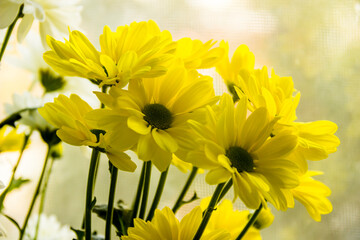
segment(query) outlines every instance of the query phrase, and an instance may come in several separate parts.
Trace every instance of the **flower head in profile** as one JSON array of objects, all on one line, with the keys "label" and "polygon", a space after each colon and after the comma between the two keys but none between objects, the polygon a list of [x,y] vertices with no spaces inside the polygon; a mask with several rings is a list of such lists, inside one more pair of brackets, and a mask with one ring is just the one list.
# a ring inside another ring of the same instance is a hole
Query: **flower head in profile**
[{"label": "flower head in profile", "polygon": [[184,66],[188,69],[199,69],[210,68],[214,66],[223,56],[224,52],[223,48],[217,47],[212,47],[217,43],[210,40],[203,44],[200,40],[193,40],[189,38],[183,38],[177,41],[177,47],[175,55],[183,60]]},{"label": "flower head in profile", "polygon": [[54,0],[2,0],[0,3],[0,29],[8,27],[16,18],[19,14],[23,17],[18,28],[17,38],[20,43],[26,36],[29,31],[34,20],[39,21],[41,40],[44,46],[46,46],[46,35],[48,35],[59,38],[65,36],[68,26],[76,27],[80,24],[81,18],[80,13],[82,8],[79,4],[79,0],[64,0],[60,1]]},{"label": "flower head in profile", "polygon": [[95,83],[102,85],[112,85],[116,84],[122,87],[126,85],[130,79],[156,77],[165,74],[167,70],[167,66],[172,59],[176,47],[176,43],[172,41],[171,34],[167,31],[161,31],[155,22],[151,20],[147,22],[134,22],[128,25],[118,27],[116,31],[112,32],[109,27],[105,26],[104,31],[100,38],[101,51],[97,50],[84,34],[78,31],[71,31],[69,39],[64,42],[58,41],[53,38],[49,37],[47,41],[51,49],[44,54],[45,61],[56,71],[62,75],[67,76],[77,76],[90,79]]},{"label": "flower head in profile", "polygon": [[[134,227],[130,227],[128,230],[128,236],[122,236],[121,239],[124,240],[150,240],[154,239],[189,240],[193,239],[200,224],[202,219],[202,211],[200,207],[196,207],[189,213],[179,222],[170,208],[166,207],[160,211],[159,209],[155,210],[155,215],[151,222],[149,221],[145,222],[144,220],[138,218],[134,219]],[[226,240],[230,239],[230,234],[223,230],[213,230],[215,231],[210,231],[202,236],[200,240]]]},{"label": "flower head in profile", "polygon": [[278,119],[271,119],[268,112],[265,108],[260,108],[256,110],[247,118],[247,98],[243,96],[235,107],[231,98],[228,94],[224,94],[221,99],[220,104],[216,109],[207,108],[208,122],[206,125],[193,121],[188,121],[198,136],[197,141],[203,144],[199,148],[194,150],[188,154],[186,160],[196,166],[210,170],[205,177],[208,184],[217,184],[225,182],[232,178],[235,196],[240,198],[244,202],[246,206],[253,209],[258,208],[261,203],[266,207],[266,201],[272,203],[275,207],[279,209],[281,205],[286,205],[286,203],[280,204],[278,196],[275,192],[279,192],[283,188],[288,189],[296,187],[299,183],[296,173],[298,171],[296,165],[286,158],[296,146],[297,142],[297,137],[286,132],[279,134],[274,137],[270,137],[274,125]]},{"label": "flower head in profile", "polygon": [[[23,146],[24,140],[24,133],[17,133],[17,129],[6,125],[0,129],[0,154],[1,152],[14,151],[20,151]],[[2,182],[0,182],[0,186],[4,186]]]},{"label": "flower head in profile", "polygon": [[216,69],[223,79],[228,88],[229,92],[233,95],[234,99],[239,99],[235,91],[234,86],[240,86],[241,82],[245,80],[242,79],[245,78],[254,70],[255,62],[255,58],[253,53],[249,49],[246,45],[241,45],[237,48],[232,57],[231,62],[229,59],[229,46],[227,42],[221,40],[220,44],[220,48],[224,49],[224,54],[220,61],[216,65]]},{"label": "flower head in profile", "polygon": [[[128,143],[122,143],[126,146],[120,146],[118,138],[115,134],[107,133],[103,130],[95,127],[97,126],[87,122],[84,118],[85,114],[93,110],[89,104],[73,93],[69,98],[63,95],[59,95],[59,97],[55,98],[53,103],[46,103],[44,107],[39,109],[40,114],[51,124],[58,129],[56,133],[61,140],[69,144],[77,146],[83,145],[97,148],[106,154],[113,165],[122,170],[127,171],[133,171],[136,169],[136,165],[124,151],[129,149],[130,145],[125,145]],[[122,124],[126,124],[125,119]],[[113,147],[115,143],[117,147]]]},{"label": "flower head in profile", "polygon": [[326,185],[321,182],[317,180],[313,179],[313,176],[320,175],[323,173],[322,172],[312,171],[308,171],[300,176],[300,184],[296,188],[289,190],[282,190],[285,191],[289,191],[292,197],[288,198],[288,207],[294,208],[294,197],[298,201],[305,206],[310,216],[316,221],[321,221],[321,215],[327,214],[331,213],[333,208],[331,203],[327,197],[331,195],[331,190]]},{"label": "flower head in profile", "polygon": [[[197,110],[209,104],[213,104],[217,101],[217,97],[215,97],[211,78],[206,76],[199,76],[197,72],[193,71],[188,72],[184,67],[171,67],[165,76],[152,79],[143,79],[133,80],[129,83],[128,90],[123,90],[115,87],[111,87],[110,94],[97,93],[98,98],[110,109],[98,110],[87,116],[87,117],[98,122],[107,131],[116,134],[125,141],[137,143],[134,148],[140,160],[148,161],[151,160],[160,171],[165,171],[171,162],[173,154],[180,154],[183,149],[189,144],[190,135],[187,120],[197,118],[201,115]],[[118,127],[119,118],[127,117],[127,126],[129,130],[123,129]],[[134,134],[123,134],[122,131],[129,132],[130,129]]]}]

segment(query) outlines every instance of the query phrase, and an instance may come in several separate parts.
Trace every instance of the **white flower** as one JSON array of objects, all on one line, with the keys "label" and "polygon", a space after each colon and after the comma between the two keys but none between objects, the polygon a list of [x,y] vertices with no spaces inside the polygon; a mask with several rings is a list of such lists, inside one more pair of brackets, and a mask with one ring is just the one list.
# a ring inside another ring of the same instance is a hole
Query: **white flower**
[{"label": "white flower", "polygon": [[[73,239],[76,237],[74,233],[70,230],[70,226],[66,225],[62,226],[58,220],[57,219],[55,215],[47,216],[45,214],[41,214],[40,217],[40,222],[37,239],[40,240],[66,240]],[[25,239],[28,240],[34,239],[35,235],[37,222],[38,218],[38,215],[34,215],[36,216],[31,217],[27,226],[25,234]]]},{"label": "white flower", "polygon": [[79,0],[4,0],[0,0],[0,28],[6,28],[15,20],[22,4],[23,4],[23,8],[22,12],[24,15],[18,28],[17,38],[20,43],[25,37],[29,31],[34,20],[39,20],[41,40],[44,46],[46,46],[46,34],[56,38],[60,38],[67,34],[68,26],[77,28],[81,20],[80,12],[82,7],[78,6]]},{"label": "white flower", "polygon": [[5,187],[4,183],[0,180],[0,189],[6,188]]},{"label": "white flower", "polygon": [[[10,115],[18,112],[24,109],[34,109],[30,110],[24,111],[20,113],[21,118],[18,122],[31,128],[40,130],[40,131],[48,129],[56,129],[51,125],[38,113],[37,108],[42,107],[46,101],[43,99],[37,98],[29,93],[30,92],[26,92],[22,95],[14,94],[13,97],[13,104],[5,104],[5,112]],[[51,99],[48,100],[51,101]]]}]

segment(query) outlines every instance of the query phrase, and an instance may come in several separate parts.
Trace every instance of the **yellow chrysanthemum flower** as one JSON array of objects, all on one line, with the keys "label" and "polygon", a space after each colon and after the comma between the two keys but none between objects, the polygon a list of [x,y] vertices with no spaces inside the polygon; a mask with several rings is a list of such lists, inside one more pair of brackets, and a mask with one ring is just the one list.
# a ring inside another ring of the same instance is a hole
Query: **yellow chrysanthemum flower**
[{"label": "yellow chrysanthemum flower", "polygon": [[[98,98],[110,109],[94,111],[91,115],[87,114],[87,118],[93,121],[98,121],[99,125],[103,126],[106,131],[115,133],[129,142],[137,143],[135,149],[139,158],[145,161],[151,160],[160,171],[165,171],[171,162],[173,152],[181,159],[184,154],[185,149],[189,148],[191,134],[189,137],[189,128],[187,124],[187,120],[196,118],[201,120],[201,112],[196,110],[209,104],[215,103],[218,99],[214,94],[212,79],[206,76],[199,76],[196,71],[188,71],[182,67],[174,67],[169,70],[167,74],[161,77],[152,79],[135,79],[130,82],[127,90],[112,87],[109,94],[97,93]],[[127,116],[127,126],[133,132],[126,135],[122,132],[129,130],[117,127],[118,119],[124,116]]]},{"label": "yellow chrysanthemum flower", "polygon": [[[224,79],[235,99],[245,95],[249,100],[248,107],[251,112],[263,107],[267,109],[271,117],[281,117],[274,128],[273,135],[286,129],[291,131],[298,136],[298,145],[290,158],[296,162],[303,174],[307,169],[307,164],[306,160],[319,160],[327,158],[328,154],[336,151],[336,148],[340,143],[339,139],[334,135],[337,129],[337,125],[329,121],[318,121],[306,123],[301,123],[293,122],[297,119],[296,110],[300,100],[300,92],[295,91],[293,81],[291,77],[281,77],[275,74],[273,69],[271,73],[271,77],[269,77],[267,67],[254,70],[254,56],[245,45],[241,45],[235,52],[230,63],[226,55],[217,65],[217,70]],[[221,47],[225,48],[228,53],[228,45],[221,43]]]},{"label": "yellow chrysanthemum flower", "polygon": [[69,40],[64,43],[48,37],[47,42],[52,50],[45,53],[44,56],[45,61],[56,71],[62,75],[67,76],[78,76],[90,79],[101,85],[99,86],[117,84],[121,87],[125,86],[130,79],[156,77],[166,73],[168,63],[173,57],[176,47],[176,43],[172,41],[171,34],[167,31],[161,31],[155,22],[151,20],[147,22],[134,22],[128,25],[118,27],[116,32],[112,32],[109,27],[105,26],[103,34],[100,37],[101,53],[97,50],[86,37],[85,35],[78,31],[71,31]]},{"label": "yellow chrysanthemum flower", "polygon": [[321,182],[313,179],[312,177],[317,175],[321,175],[322,172],[313,171],[309,171],[304,174],[300,176],[300,184],[296,188],[289,190],[283,190],[286,191],[290,191],[293,197],[288,199],[288,207],[294,208],[294,203],[293,198],[294,198],[305,206],[310,216],[316,221],[321,221],[321,215],[331,213],[333,208],[331,202],[326,198],[331,195],[331,190],[327,186]]},{"label": "yellow chrysanthemum flower", "polygon": [[[59,128],[56,133],[61,140],[69,144],[77,146],[85,145],[86,146],[95,147],[106,153],[111,163],[119,169],[126,171],[134,171],[136,168],[136,164],[132,162],[129,156],[123,152],[131,147],[127,142],[119,140],[116,134],[106,133],[103,129],[98,129],[96,125],[86,122],[84,116],[89,112],[93,110],[90,105],[75,94],[71,94],[70,98],[62,95],[54,99],[54,103],[47,103],[44,107],[39,109],[39,113],[51,124],[57,128]],[[124,118],[121,124],[126,125],[125,118]]]},{"label": "yellow chrysanthemum flower", "polygon": [[175,55],[182,59],[184,63],[184,66],[188,69],[198,69],[211,68],[221,59],[225,52],[223,48],[218,47],[212,48],[216,42],[210,40],[203,44],[200,40],[193,40],[189,38],[183,38],[177,41],[177,47]]},{"label": "yellow chrysanthemum flower", "polygon": [[[200,225],[202,218],[202,212],[200,207],[196,207],[189,213],[179,222],[170,208],[166,207],[160,211],[159,209],[155,210],[155,215],[151,222],[149,221],[145,222],[144,220],[138,218],[134,219],[134,227],[130,227],[128,230],[128,236],[122,236],[121,239],[124,240],[152,240],[156,239],[177,240],[192,240],[195,235],[197,230]],[[230,239],[230,235],[227,231],[215,230],[203,235],[200,240],[226,240]]]},{"label": "yellow chrysanthemum flower", "polygon": [[187,155],[186,161],[193,163],[196,166],[206,169],[210,169],[206,176],[206,181],[210,184],[218,184],[226,181],[232,177],[235,196],[240,198],[244,202],[246,206],[253,209],[258,208],[261,203],[266,207],[266,200],[270,202],[278,209],[284,204],[280,204],[276,193],[283,188],[289,189],[297,186],[299,182],[296,174],[297,168],[295,164],[286,158],[296,146],[297,142],[297,137],[286,132],[279,134],[272,138],[269,137],[278,118],[271,119],[268,112],[265,108],[260,108],[256,110],[247,118],[247,97],[241,98],[236,107],[228,94],[224,94],[221,100],[218,113],[208,107],[208,121],[207,125],[202,124],[195,121],[188,121],[200,138],[196,140],[202,143],[202,147],[194,150]]},{"label": "yellow chrysanthemum flower", "polygon": [[[250,212],[246,210],[242,211],[234,210],[231,200],[223,200],[217,207],[216,205],[216,210],[212,214],[210,219],[205,229],[204,234],[207,234],[213,231],[218,230],[224,230],[230,233],[231,237],[228,239],[234,240],[237,238],[249,220]],[[247,232],[242,239],[245,240],[262,240],[259,230],[253,226],[247,231]],[[210,197],[202,199],[200,205],[203,211],[206,209],[210,201]],[[265,212],[264,208],[260,213]],[[266,222],[267,225],[270,225],[271,223]],[[257,223],[255,221],[254,225]],[[257,219],[259,219],[259,215]]]},{"label": "yellow chrysanthemum flower", "polygon": [[24,142],[24,133],[17,133],[17,129],[6,125],[0,129],[0,154],[1,152],[14,151],[20,151],[23,146]]}]

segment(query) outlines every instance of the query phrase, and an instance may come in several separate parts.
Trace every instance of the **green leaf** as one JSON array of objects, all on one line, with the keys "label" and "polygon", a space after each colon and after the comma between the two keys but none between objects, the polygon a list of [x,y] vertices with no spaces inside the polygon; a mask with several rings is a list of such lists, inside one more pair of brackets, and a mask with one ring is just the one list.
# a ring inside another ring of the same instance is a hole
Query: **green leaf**
[{"label": "green leaf", "polygon": [[[121,206],[122,201],[120,200],[118,203],[118,208],[114,208],[113,216],[113,220],[112,224],[114,225],[118,232],[118,236],[120,236],[125,235],[127,231],[126,230],[128,226],[127,226],[130,221],[131,215],[132,217],[131,210],[125,209]],[[101,219],[106,220],[107,208],[107,204],[102,204],[104,205],[97,205],[93,208],[93,212],[97,214],[97,216]]]},{"label": "green leaf", "polygon": [[77,238],[77,240],[81,240],[85,239],[85,234],[84,230],[79,230],[72,227],[69,228],[76,234]]},{"label": "green leaf", "polygon": [[195,191],[193,195],[194,196],[190,197],[192,198],[186,201],[184,199],[181,203],[181,205],[187,204],[199,199],[200,199],[197,195]]},{"label": "green leaf", "polygon": [[0,196],[0,212],[3,208],[3,203],[7,194],[13,190],[21,187],[22,185],[27,183],[31,181],[28,179],[24,179],[20,177],[21,178],[13,179],[12,181],[9,185],[3,192]]},{"label": "green leaf", "polygon": [[24,179],[20,177],[21,178],[14,179],[10,184],[10,186],[8,192],[10,192],[15,189],[20,188],[22,185],[27,183],[31,181],[28,179]]}]

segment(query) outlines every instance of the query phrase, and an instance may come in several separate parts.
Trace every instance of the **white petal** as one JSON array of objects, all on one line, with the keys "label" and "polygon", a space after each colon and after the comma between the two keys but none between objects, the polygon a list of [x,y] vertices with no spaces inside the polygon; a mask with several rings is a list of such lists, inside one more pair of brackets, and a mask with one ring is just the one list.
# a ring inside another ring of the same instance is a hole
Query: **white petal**
[{"label": "white petal", "polygon": [[17,41],[21,43],[24,39],[29,31],[32,25],[34,18],[33,16],[28,14],[29,15],[25,15],[21,21],[21,22],[18,28],[17,35]]}]

